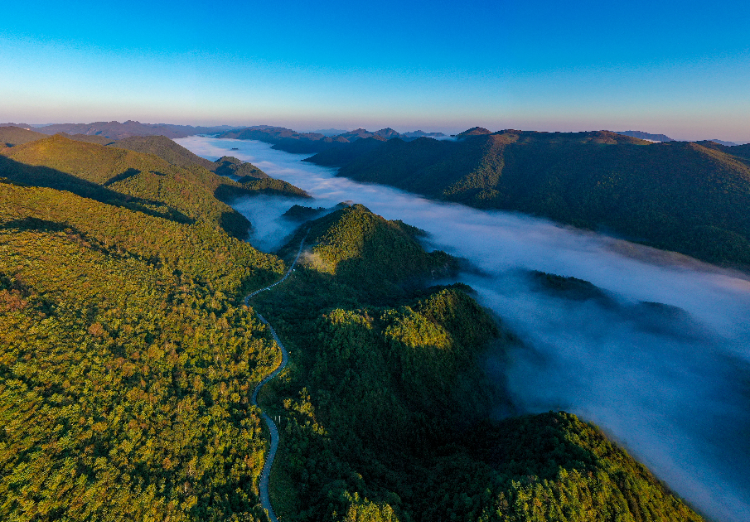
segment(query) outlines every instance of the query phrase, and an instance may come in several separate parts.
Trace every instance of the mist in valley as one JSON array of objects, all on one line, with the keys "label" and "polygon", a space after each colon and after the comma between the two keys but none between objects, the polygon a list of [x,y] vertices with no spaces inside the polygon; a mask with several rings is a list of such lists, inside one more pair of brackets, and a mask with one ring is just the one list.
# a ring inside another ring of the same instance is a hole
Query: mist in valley
[{"label": "mist in valley", "polygon": [[[305,189],[315,200],[260,196],[236,201],[233,206],[253,222],[252,243],[267,252],[281,245],[298,224],[281,216],[293,204],[329,208],[344,200],[360,203],[388,219],[399,219],[429,232],[429,246],[465,259],[472,268],[458,277],[474,288],[481,303],[494,311],[521,341],[495,362],[519,412],[540,412],[560,409],[575,413],[601,427],[699,511],[716,520],[750,520],[750,322],[750,279],[747,275],[713,267],[683,256],[636,245],[615,238],[556,225],[548,221],[510,213],[481,211],[458,205],[435,202],[388,187],[362,184],[335,176],[335,170],[301,162],[302,156],[277,151],[260,142],[191,137],[175,141],[211,161],[226,154],[251,162],[269,174]],[[589,281],[603,291],[601,295],[583,296],[542,288],[530,271],[539,271]]]}]

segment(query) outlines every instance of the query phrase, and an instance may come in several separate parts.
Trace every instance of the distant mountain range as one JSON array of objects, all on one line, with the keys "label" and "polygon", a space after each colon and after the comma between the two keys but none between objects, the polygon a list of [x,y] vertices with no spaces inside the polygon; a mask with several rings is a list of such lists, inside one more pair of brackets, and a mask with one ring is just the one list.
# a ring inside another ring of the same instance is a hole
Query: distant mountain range
[{"label": "distant mountain range", "polygon": [[617,133],[622,135],[657,142],[671,142],[675,140],[663,134],[657,134],[649,133],[641,131],[634,131],[622,131]]},{"label": "distant mountain range", "polygon": [[348,131],[344,129],[340,129],[331,128],[327,129],[322,129],[310,131],[311,133],[316,134],[321,134],[325,136],[334,136],[348,132]]},{"label": "distant mountain range", "polygon": [[421,137],[444,137],[443,133],[426,133],[420,130],[401,134],[391,128],[385,128],[374,132],[361,128],[331,136],[318,132],[301,133],[288,128],[260,125],[237,130],[228,131],[220,134],[220,138],[256,140],[273,144],[274,149],[295,153],[316,153],[335,148],[364,139],[373,139],[379,141],[385,141],[396,138],[406,141],[410,141]]},{"label": "distant mountain range", "polygon": [[401,134],[402,137],[415,139],[421,137],[432,137],[434,138],[443,137],[447,136],[441,132],[425,132],[421,130],[416,130],[418,131],[406,132]]},{"label": "distant mountain range", "polygon": [[[679,141],[662,134],[655,134],[639,131],[623,131],[618,133],[618,134],[656,142],[668,142]],[[741,145],[735,142],[725,141],[717,139],[704,140],[707,141],[711,141],[726,146],[731,147]]]},{"label": "distant mountain range", "polygon": [[712,262],[750,266],[750,145],[728,147],[711,141],[654,143],[612,132],[552,133],[506,130],[494,133],[482,128],[474,128],[458,135],[456,141],[443,141],[421,138],[408,142],[395,138],[384,142],[371,138],[325,150],[306,160],[320,165],[340,167],[339,175],[360,181],[385,184],[438,199],[457,202],[480,208],[512,210],[545,217],[582,228],[611,230],[633,240],[660,248],[677,251]]},{"label": "distant mountain range", "polygon": [[198,134],[212,134],[232,130],[232,126],[202,127],[196,127],[184,125],[162,124],[150,124],[129,120],[123,123],[115,121],[109,122],[99,122],[84,124],[69,123],[55,124],[35,128],[36,131],[50,135],[60,133],[90,135],[100,135],[112,139],[121,139],[134,136],[144,136],[161,135],[170,138],[178,138]]},{"label": "distant mountain range", "polygon": [[717,139],[710,139],[712,140],[707,140],[718,144],[730,147],[739,146],[739,144],[734,142],[725,141]]}]

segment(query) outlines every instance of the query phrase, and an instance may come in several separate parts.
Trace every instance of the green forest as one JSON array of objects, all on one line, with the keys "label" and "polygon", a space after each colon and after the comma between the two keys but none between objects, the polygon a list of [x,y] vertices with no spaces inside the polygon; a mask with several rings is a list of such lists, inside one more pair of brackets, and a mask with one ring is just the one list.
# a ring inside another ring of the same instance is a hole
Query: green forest
[{"label": "green forest", "polygon": [[[83,520],[266,520],[257,500],[257,479],[264,461],[267,441],[257,408],[251,407],[248,396],[257,382],[279,364],[279,352],[266,329],[241,302],[245,294],[279,278],[285,267],[280,258],[259,252],[234,236],[247,232],[221,216],[233,211],[210,193],[222,179],[206,171],[178,169],[153,156],[55,137],[4,151],[0,169],[0,297],[0,415],[4,428],[0,433],[0,519],[12,521]],[[110,184],[107,180],[135,168],[141,172]]]},{"label": "green forest", "polygon": [[[513,412],[512,405],[501,386],[491,383],[481,368],[487,350],[501,355],[509,344],[520,342],[499,321],[479,306],[465,285],[429,286],[432,269],[451,267],[448,255],[438,252],[427,254],[416,240],[419,230],[377,217],[359,204],[307,223],[307,255],[291,280],[279,290],[258,295],[253,302],[274,325],[291,353],[292,363],[261,398],[263,406],[280,419],[281,448],[272,477],[274,507],[283,521],[540,521],[601,520],[644,521],[702,520],[697,514],[676,498],[643,467],[610,441],[594,426],[563,412],[490,421],[490,411],[500,405]],[[421,286],[413,286],[413,274],[394,270],[395,257],[404,266],[425,266]],[[367,273],[377,274],[383,286],[402,289],[385,295],[368,290]],[[585,287],[584,282],[548,276],[553,287]],[[287,258],[293,256],[303,231],[279,252]]]},{"label": "green forest", "polygon": [[[483,521],[590,520],[649,521],[702,519],[594,426],[562,411],[490,421],[493,408],[514,409],[501,384],[492,383],[481,368],[488,351],[501,358],[508,345],[520,343],[501,321],[479,306],[465,285],[435,286],[458,268],[457,260],[440,251],[426,253],[419,240],[423,232],[400,221],[387,221],[360,205],[344,206],[304,224],[277,255],[262,253],[243,241],[251,224],[225,203],[238,195],[263,192],[305,195],[299,188],[262,176],[240,183],[221,176],[200,165],[162,140],[130,140],[149,150],[137,151],[58,135],[0,148],[0,445],[0,519],[17,522],[65,520],[266,521],[256,488],[268,447],[268,433],[250,399],[254,386],[280,363],[280,353],[267,328],[256,318],[256,308],[273,324],[292,354],[289,367],[261,391],[262,410],[278,418],[282,439],[272,478],[272,504],[284,521]],[[305,236],[305,249],[292,278],[243,305],[244,296],[281,278]],[[541,285],[592,292],[584,282],[537,274]],[[298,207],[294,215],[318,214]]]},{"label": "green forest", "polygon": [[492,133],[485,129],[474,128],[459,136],[457,141],[441,141],[425,138],[409,141],[394,139],[384,142],[366,139],[321,152],[308,160],[321,165],[340,167],[339,175],[360,181],[382,183],[438,199],[457,202],[483,209],[500,209],[518,211],[586,229],[609,231],[633,241],[668,250],[672,250],[711,262],[742,267],[750,266],[750,216],[746,211],[750,203],[750,158],[747,146],[727,147],[711,142],[690,143],[686,142],[652,143],[610,132],[551,133],[508,130]]}]

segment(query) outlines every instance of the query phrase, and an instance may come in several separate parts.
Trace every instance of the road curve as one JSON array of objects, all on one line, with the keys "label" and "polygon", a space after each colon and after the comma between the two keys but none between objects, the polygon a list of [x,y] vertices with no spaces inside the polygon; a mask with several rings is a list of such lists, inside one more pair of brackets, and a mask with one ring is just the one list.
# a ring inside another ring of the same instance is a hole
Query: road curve
[{"label": "road curve", "polygon": [[[270,445],[269,452],[260,477],[259,490],[261,505],[267,512],[268,519],[272,522],[279,522],[271,504],[269,491],[270,473],[279,443],[279,434],[277,426],[269,416],[261,411],[261,416],[268,427],[270,435]],[[257,316],[262,323],[267,326],[273,338],[281,350],[282,360],[279,366],[270,374],[263,379],[254,389],[251,400],[253,406],[259,407],[257,399],[260,390],[265,384],[276,377],[288,365],[289,355],[274,329],[262,315],[256,311]],[[252,293],[245,297],[244,304],[248,305],[250,299],[259,293],[269,290],[287,279],[292,272],[301,254],[307,234],[302,240],[297,254],[291,266],[282,278],[273,284]]]}]

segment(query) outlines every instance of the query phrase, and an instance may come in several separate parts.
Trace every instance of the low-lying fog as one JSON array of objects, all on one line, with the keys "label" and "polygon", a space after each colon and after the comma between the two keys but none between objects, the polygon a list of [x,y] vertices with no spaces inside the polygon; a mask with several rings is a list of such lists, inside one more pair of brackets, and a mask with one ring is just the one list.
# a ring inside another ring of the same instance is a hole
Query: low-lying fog
[{"label": "low-lying fog", "polygon": [[[430,245],[467,259],[483,273],[465,273],[460,278],[477,290],[481,303],[495,311],[525,344],[512,350],[503,374],[519,411],[536,412],[561,409],[578,414],[602,427],[694,507],[715,520],[750,520],[750,321],[750,278],[684,258],[600,235],[561,227],[547,221],[509,213],[480,211],[458,205],[438,203],[384,186],[360,184],[334,175],[334,171],[300,161],[304,156],[279,152],[260,142],[191,137],[175,141],[211,161],[226,154],[252,162],[273,177],[283,179],[308,191],[315,200],[302,200],[259,197],[237,201],[233,206],[248,217],[255,227],[253,243],[266,251],[277,246],[294,225],[279,217],[293,204],[330,207],[342,201],[358,202],[389,219],[399,219],[430,232]],[[609,299],[574,300],[538,290],[526,273],[531,269],[588,280],[608,293]],[[659,307],[644,302],[671,305]]]}]

